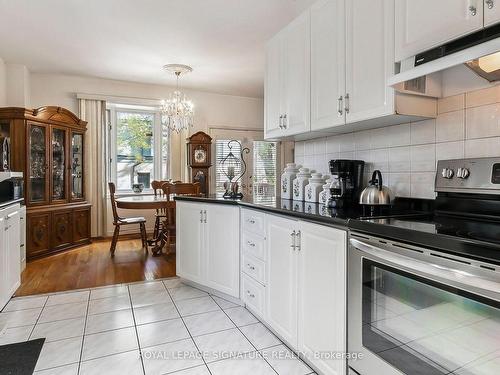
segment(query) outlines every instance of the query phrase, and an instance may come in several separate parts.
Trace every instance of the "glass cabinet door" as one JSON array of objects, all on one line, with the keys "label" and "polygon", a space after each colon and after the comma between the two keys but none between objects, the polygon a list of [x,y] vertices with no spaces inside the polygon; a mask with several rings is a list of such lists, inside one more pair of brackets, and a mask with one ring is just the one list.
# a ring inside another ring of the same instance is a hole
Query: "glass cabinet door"
[{"label": "glass cabinet door", "polygon": [[75,200],[84,199],[83,190],[83,144],[83,134],[79,133],[72,133],[71,144],[71,183],[71,199]]},{"label": "glass cabinet door", "polygon": [[29,157],[28,166],[29,170],[28,191],[29,189],[28,198],[31,203],[40,203],[47,200],[46,194],[47,190],[47,160],[46,137],[47,128],[42,125],[37,125],[31,124],[29,127],[29,148],[28,153]]},{"label": "glass cabinet door", "polygon": [[52,200],[64,200],[66,196],[66,131],[58,128],[52,128],[51,137],[52,163],[52,183],[51,196]]}]

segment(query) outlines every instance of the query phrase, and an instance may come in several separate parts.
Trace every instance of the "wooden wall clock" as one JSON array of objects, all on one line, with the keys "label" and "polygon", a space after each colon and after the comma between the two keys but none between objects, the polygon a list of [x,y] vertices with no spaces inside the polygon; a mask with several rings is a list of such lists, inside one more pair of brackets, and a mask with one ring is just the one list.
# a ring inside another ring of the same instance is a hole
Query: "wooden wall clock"
[{"label": "wooden wall clock", "polygon": [[212,138],[207,134],[200,131],[187,138],[188,164],[190,168],[190,182],[199,182],[201,187],[201,191],[206,197],[209,193],[209,186],[210,182],[209,175],[209,169],[212,165],[211,160],[211,148]]}]

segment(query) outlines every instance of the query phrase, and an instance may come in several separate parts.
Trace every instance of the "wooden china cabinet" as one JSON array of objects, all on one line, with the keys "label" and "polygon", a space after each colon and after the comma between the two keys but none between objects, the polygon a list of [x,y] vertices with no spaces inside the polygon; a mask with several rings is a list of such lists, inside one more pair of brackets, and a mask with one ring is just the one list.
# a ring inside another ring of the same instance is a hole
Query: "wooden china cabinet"
[{"label": "wooden china cabinet", "polygon": [[0,109],[0,126],[10,129],[11,151],[11,171],[24,171],[24,195],[27,208],[26,233],[27,260],[30,260],[48,255],[90,242],[90,213],[91,205],[85,200],[84,189],[84,140],[87,123],[79,119],[75,114],[61,107],[48,106],[35,109],[29,109],[13,107]]}]

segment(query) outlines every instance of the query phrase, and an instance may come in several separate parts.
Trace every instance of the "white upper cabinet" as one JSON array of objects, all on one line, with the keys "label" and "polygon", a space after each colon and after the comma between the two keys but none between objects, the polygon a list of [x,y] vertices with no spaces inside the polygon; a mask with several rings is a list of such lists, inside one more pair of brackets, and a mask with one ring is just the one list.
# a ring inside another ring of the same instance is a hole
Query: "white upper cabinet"
[{"label": "white upper cabinet", "polygon": [[305,12],[286,27],[283,38],[284,42],[284,84],[285,112],[283,116],[284,135],[292,135],[302,133],[310,130],[310,12]]},{"label": "white upper cabinet", "polygon": [[500,0],[484,0],[484,26],[486,27],[494,24],[500,22]]},{"label": "white upper cabinet", "polygon": [[283,60],[283,46],[281,33],[268,42],[266,50],[266,63],[265,86],[265,134],[266,138],[270,138],[280,136],[282,131],[282,125],[284,109],[283,70],[282,64]]},{"label": "white upper cabinet", "polygon": [[272,39],[268,42],[266,56],[265,103],[265,137],[268,138],[288,136],[306,132],[310,130],[310,13],[306,11]]},{"label": "white upper cabinet", "polygon": [[[462,36],[483,28],[483,0],[395,0],[395,34],[396,40],[395,61],[399,61]],[[498,12],[498,0],[492,0],[494,4],[493,12],[485,11],[485,23],[494,23],[499,17],[493,13]]]},{"label": "white upper cabinet", "polygon": [[345,123],[343,99],[345,92],[345,0],[320,0],[311,7],[311,125],[311,130],[320,130]]},{"label": "white upper cabinet", "polygon": [[394,0],[351,0],[346,2],[346,94],[344,99],[345,103],[346,123],[352,123],[384,116],[394,114],[394,93],[392,88],[387,85],[387,80],[393,73],[394,45],[393,32]]}]

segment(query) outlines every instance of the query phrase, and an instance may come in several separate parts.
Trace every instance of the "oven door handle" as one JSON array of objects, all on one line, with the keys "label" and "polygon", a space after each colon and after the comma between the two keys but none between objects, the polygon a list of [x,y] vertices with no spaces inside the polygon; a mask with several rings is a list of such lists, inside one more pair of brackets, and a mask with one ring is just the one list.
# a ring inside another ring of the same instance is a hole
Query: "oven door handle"
[{"label": "oven door handle", "polygon": [[422,274],[436,278],[449,280],[465,286],[467,288],[474,287],[484,291],[498,295],[500,290],[500,283],[492,280],[486,279],[479,275],[475,275],[469,272],[452,268],[436,262],[426,262],[397,254],[387,249],[369,244],[351,237],[350,242],[352,246],[365,253],[379,258],[405,268],[416,272]]}]

